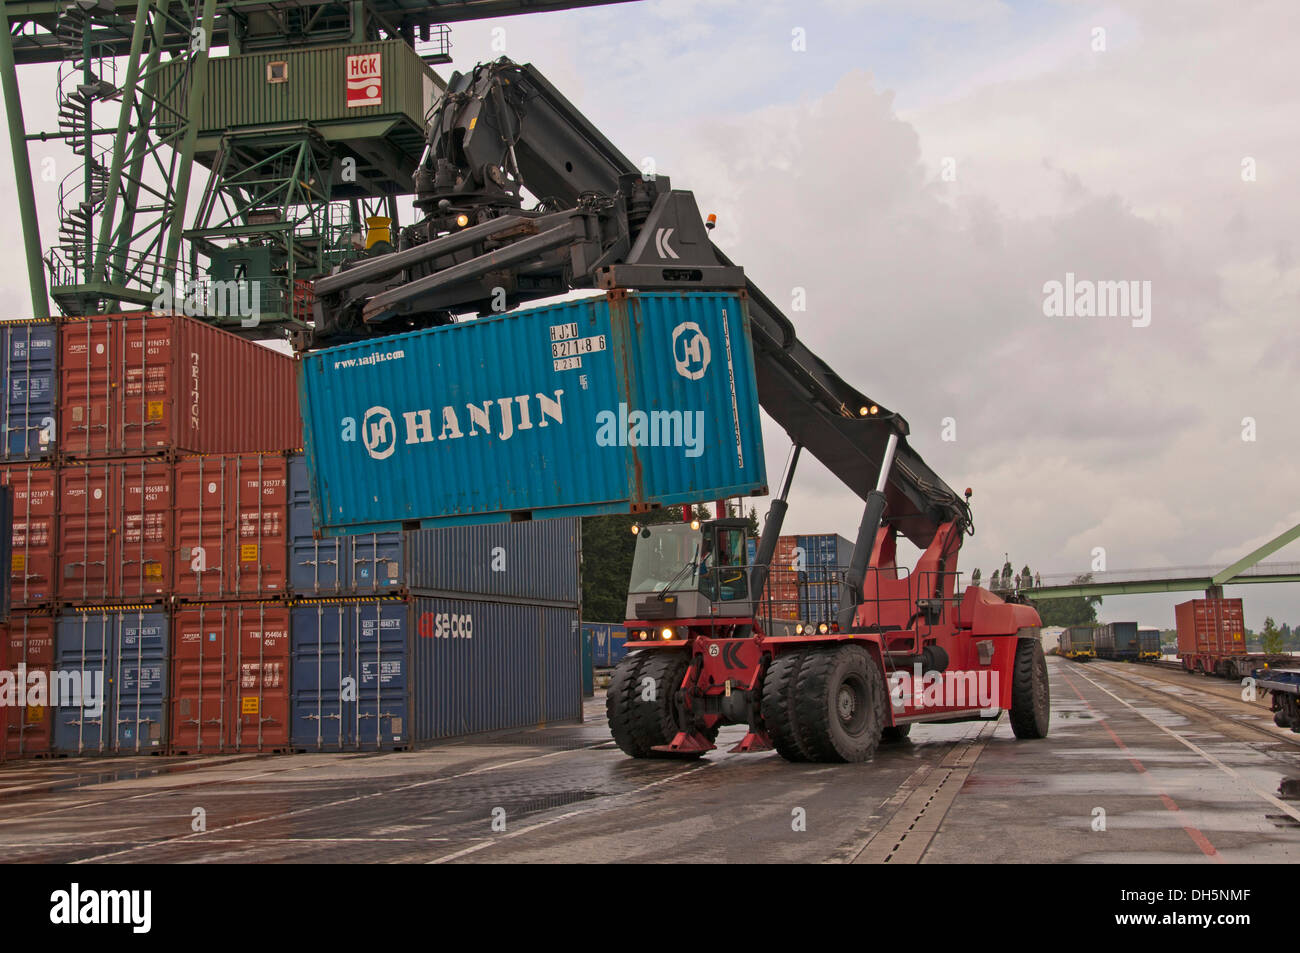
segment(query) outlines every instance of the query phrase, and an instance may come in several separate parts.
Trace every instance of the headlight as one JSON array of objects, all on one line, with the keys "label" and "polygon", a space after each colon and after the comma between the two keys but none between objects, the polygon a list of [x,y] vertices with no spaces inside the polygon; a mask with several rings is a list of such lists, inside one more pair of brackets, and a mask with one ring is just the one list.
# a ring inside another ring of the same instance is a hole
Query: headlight
[{"label": "headlight", "polygon": [[797,635],[801,635],[804,634],[805,628],[802,623],[798,623],[795,630]]},{"label": "headlight", "polygon": [[829,630],[828,624],[824,622],[819,624],[818,629],[819,634],[827,634]]},{"label": "headlight", "polygon": [[666,640],[670,640],[674,638],[675,634],[674,630],[670,627],[664,627],[660,634],[662,639]]}]

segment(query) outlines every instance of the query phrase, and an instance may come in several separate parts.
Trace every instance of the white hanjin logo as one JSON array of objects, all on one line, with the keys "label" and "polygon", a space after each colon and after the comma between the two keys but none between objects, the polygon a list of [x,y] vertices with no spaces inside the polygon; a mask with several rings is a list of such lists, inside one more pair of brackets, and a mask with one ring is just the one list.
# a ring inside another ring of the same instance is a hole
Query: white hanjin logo
[{"label": "white hanjin logo", "polygon": [[364,446],[371,457],[375,459],[385,459],[394,453],[396,446],[396,430],[394,418],[387,408],[375,406],[367,410],[363,418],[362,429]]},{"label": "white hanjin logo", "polygon": [[711,352],[708,339],[695,322],[685,322],[675,327],[672,338],[672,347],[677,373],[688,380],[700,380],[704,375],[711,360]]}]

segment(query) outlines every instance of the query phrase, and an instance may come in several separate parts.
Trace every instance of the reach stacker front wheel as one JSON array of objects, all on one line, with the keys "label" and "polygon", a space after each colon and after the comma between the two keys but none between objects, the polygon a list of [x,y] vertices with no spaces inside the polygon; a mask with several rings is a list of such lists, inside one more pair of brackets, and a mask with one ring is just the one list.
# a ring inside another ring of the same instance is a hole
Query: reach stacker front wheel
[{"label": "reach stacker front wheel", "polygon": [[[689,667],[689,660],[685,652],[660,649],[644,649],[630,652],[617,664],[607,691],[606,705],[608,722],[615,741],[627,755],[638,758],[698,758],[703,752],[681,753],[654,751],[654,747],[671,743],[679,730],[675,698]],[[711,744],[716,738],[718,728],[701,731]]]},{"label": "reach stacker front wheel", "polygon": [[1047,667],[1040,637],[1027,637],[1018,639],[1012,674],[1012,700],[1010,712],[1010,720],[1013,732],[1018,739],[1040,739],[1047,736],[1050,718],[1050,697]]}]

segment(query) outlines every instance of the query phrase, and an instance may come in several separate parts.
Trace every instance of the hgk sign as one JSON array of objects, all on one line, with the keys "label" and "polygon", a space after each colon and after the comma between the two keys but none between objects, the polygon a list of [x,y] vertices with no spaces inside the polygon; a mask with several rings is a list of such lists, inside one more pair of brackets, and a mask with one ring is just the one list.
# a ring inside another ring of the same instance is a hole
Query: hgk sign
[{"label": "hgk sign", "polygon": [[348,56],[346,61],[347,77],[347,104],[348,108],[365,106],[382,105],[383,96],[382,92],[381,53],[372,53]]}]

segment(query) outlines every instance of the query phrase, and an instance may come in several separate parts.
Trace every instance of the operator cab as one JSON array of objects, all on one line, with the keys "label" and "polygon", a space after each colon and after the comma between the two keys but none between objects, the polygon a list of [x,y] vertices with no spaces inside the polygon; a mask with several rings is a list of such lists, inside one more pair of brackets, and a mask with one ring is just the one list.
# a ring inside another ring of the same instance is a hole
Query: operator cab
[{"label": "operator cab", "polygon": [[637,539],[629,585],[627,619],[707,618],[713,616],[744,616],[749,614],[748,568],[745,539],[748,522],[738,517],[714,520],[645,525],[637,528]]}]

